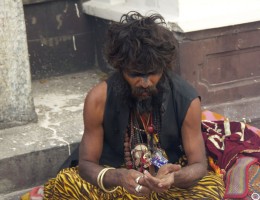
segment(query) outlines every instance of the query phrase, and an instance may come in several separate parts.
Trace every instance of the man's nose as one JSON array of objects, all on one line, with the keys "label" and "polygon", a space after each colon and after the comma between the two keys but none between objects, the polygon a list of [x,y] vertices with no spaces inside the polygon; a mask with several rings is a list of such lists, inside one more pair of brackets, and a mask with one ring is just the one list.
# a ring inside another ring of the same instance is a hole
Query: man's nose
[{"label": "man's nose", "polygon": [[141,87],[146,88],[148,88],[150,85],[150,81],[148,76],[144,76],[140,78],[142,79],[140,81]]}]

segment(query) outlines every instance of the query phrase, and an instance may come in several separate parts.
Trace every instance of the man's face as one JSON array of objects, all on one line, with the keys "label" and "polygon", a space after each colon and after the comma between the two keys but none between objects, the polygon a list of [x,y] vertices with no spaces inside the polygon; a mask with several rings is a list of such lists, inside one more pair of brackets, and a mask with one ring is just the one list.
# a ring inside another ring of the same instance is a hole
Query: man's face
[{"label": "man's face", "polygon": [[131,88],[132,94],[137,100],[143,100],[151,98],[154,95],[158,93],[156,86],[162,76],[162,71],[156,71],[154,70],[146,72],[141,72],[134,70],[125,70],[124,72],[123,70],[123,75],[126,81],[127,81]]}]

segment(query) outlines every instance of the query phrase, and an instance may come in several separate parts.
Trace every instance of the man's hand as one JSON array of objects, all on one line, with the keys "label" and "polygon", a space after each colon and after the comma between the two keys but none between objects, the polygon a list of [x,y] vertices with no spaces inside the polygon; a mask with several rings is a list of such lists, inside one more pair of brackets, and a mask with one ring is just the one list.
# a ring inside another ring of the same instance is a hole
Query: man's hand
[{"label": "man's hand", "polygon": [[142,184],[144,185],[152,191],[159,193],[167,191],[174,183],[175,174],[181,169],[181,167],[180,165],[172,164],[166,164],[159,169],[157,175],[154,177],[147,171],[144,172],[144,177],[141,181],[140,179],[140,184]]},{"label": "man's hand", "polygon": [[[125,189],[130,193],[134,194],[137,196],[149,196],[151,192],[150,188],[147,187],[146,184],[142,185],[141,182],[142,178],[143,180],[144,174],[142,174],[142,173],[132,169],[130,170],[124,169],[120,169],[120,177],[121,186]],[[144,180],[143,183],[145,183]],[[141,178],[138,178],[139,177]]]}]

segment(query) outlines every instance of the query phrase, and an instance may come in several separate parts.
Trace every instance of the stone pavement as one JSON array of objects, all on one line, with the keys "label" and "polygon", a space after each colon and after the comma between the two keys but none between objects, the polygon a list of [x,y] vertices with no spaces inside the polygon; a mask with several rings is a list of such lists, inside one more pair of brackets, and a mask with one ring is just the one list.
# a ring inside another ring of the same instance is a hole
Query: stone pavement
[{"label": "stone pavement", "polygon": [[35,107],[38,117],[38,122],[2,130],[0,130],[0,200],[8,200],[19,199],[20,194],[26,192],[30,188],[43,184],[48,179],[55,176],[62,164],[75,148],[78,144],[82,136],[83,130],[83,124],[82,111],[85,97],[88,92],[94,85],[103,80],[106,74],[96,70],[89,70],[81,73],[72,74],[41,80],[34,80],[32,84],[32,89]]}]

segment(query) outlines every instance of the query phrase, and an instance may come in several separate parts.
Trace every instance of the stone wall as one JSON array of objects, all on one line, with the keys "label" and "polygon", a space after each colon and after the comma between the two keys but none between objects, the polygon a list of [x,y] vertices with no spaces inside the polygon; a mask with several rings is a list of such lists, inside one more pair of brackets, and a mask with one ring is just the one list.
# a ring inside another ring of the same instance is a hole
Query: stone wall
[{"label": "stone wall", "polygon": [[179,53],[179,73],[192,84],[199,92],[202,98],[202,103],[205,109],[209,109],[223,114],[233,120],[246,121],[255,125],[259,126],[260,118],[259,108],[260,102],[260,43],[259,39],[260,35],[260,29],[259,31],[260,22],[248,23],[225,27],[186,33],[175,33],[176,40],[178,41]]},{"label": "stone wall", "polygon": [[33,80],[40,79],[88,70],[95,67],[96,58],[95,53],[95,35],[93,35],[93,17],[87,17],[82,11],[81,4],[81,0],[26,0],[24,3],[24,12],[26,25],[28,45],[28,50],[30,55],[31,75]]}]

